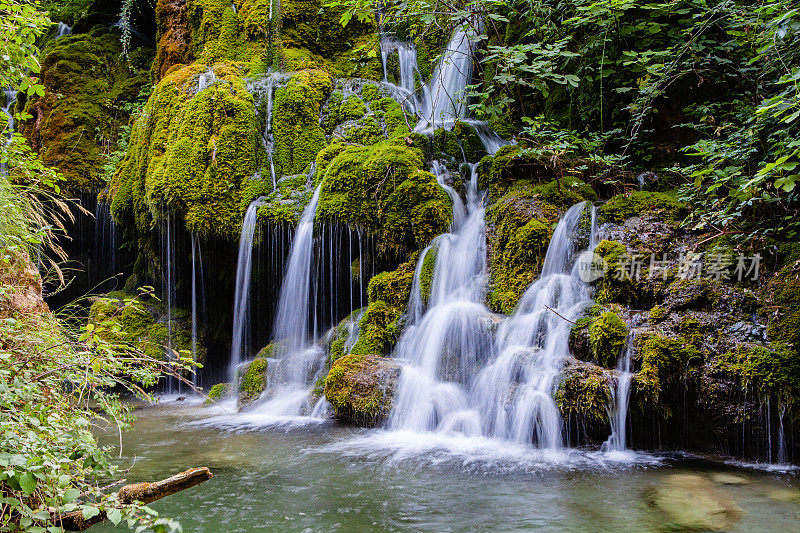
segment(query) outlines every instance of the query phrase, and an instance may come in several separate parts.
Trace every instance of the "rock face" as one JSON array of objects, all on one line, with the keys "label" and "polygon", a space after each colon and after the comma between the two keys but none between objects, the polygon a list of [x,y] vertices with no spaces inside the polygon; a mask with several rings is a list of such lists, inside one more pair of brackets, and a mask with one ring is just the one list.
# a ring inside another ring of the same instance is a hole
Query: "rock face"
[{"label": "rock face", "polygon": [[395,387],[400,375],[400,366],[392,360],[373,355],[364,356],[352,354],[338,359],[333,365],[326,380],[324,392],[326,398],[333,407],[336,418],[342,421],[367,426],[376,426],[385,421],[391,411]]},{"label": "rock face", "polygon": [[653,489],[649,496],[650,504],[665,514],[673,525],[681,530],[702,531],[722,531],[728,529],[741,518],[742,512],[727,496],[724,491],[705,478],[698,475],[686,474],[677,474],[668,477],[663,484]]},{"label": "rock face", "polygon": [[11,261],[0,265],[0,285],[13,287],[13,290],[7,291],[0,297],[0,318],[7,318],[17,314],[26,315],[47,313],[49,309],[42,297],[42,281],[38,271],[26,257],[25,260]]}]

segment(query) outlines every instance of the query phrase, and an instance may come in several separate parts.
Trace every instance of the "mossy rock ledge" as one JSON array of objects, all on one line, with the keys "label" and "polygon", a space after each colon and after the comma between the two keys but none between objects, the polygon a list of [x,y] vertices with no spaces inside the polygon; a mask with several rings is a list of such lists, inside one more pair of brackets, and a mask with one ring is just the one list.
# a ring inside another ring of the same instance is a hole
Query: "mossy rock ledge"
[{"label": "mossy rock ledge", "polygon": [[328,402],[332,405],[335,417],[340,421],[368,427],[378,426],[388,418],[392,408],[395,388],[400,375],[401,368],[399,364],[389,359],[374,355],[363,355],[351,354],[340,358],[333,365],[326,379],[324,393]]}]

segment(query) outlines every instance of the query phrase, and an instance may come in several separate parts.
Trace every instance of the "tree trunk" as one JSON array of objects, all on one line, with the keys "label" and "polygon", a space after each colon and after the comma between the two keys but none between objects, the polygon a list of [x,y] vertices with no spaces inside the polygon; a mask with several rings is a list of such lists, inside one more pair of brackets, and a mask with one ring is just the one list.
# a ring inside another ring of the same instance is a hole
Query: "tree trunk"
[{"label": "tree trunk", "polygon": [[[123,486],[117,494],[121,504],[130,504],[136,501],[146,504],[195,486],[212,478],[212,474],[208,468],[202,467],[188,470],[160,481],[152,482],[145,482]],[[89,519],[84,519],[81,511],[75,511],[61,515],[53,514],[54,525],[59,526],[68,531],[83,531],[96,524],[106,519],[106,513],[102,512]]]}]

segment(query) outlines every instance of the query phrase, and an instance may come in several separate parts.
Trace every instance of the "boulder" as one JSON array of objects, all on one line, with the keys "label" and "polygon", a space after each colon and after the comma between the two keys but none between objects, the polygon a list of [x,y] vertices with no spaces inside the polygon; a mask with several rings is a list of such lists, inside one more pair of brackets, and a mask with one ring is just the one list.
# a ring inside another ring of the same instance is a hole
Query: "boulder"
[{"label": "boulder", "polygon": [[363,355],[351,354],[340,358],[333,365],[326,379],[324,393],[327,400],[332,405],[335,417],[341,421],[369,427],[377,426],[384,422],[391,412],[395,388],[400,375],[401,368],[399,364],[389,359],[374,355]]},{"label": "boulder", "polygon": [[728,497],[724,491],[706,478],[702,476],[693,474],[675,474],[667,477],[661,485],[653,489],[650,495],[650,504],[662,512],[675,528],[686,530],[707,531],[720,531],[727,530],[742,517],[742,512]]}]

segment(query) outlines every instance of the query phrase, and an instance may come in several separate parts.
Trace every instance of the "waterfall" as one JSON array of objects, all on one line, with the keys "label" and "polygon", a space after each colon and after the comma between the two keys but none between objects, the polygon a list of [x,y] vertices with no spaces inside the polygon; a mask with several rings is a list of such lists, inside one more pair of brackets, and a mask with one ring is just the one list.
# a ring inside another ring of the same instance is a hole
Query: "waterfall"
[{"label": "waterfall", "polygon": [[431,129],[441,127],[458,119],[465,117],[467,111],[465,89],[472,77],[472,68],[474,57],[474,44],[471,39],[475,35],[473,30],[466,27],[460,27],[454,33],[439,62],[434,69],[431,79],[421,90],[420,100],[421,124],[417,126],[417,130]]},{"label": "waterfall", "polygon": [[[193,361],[197,362],[199,308],[198,301],[198,278],[200,286],[200,297],[202,301],[202,306],[205,311],[205,295],[203,277],[202,252],[198,235],[192,231],[191,238],[192,268],[191,281],[191,310],[192,322],[191,326],[192,342],[192,357]],[[196,369],[194,377],[194,382],[195,386],[200,386],[199,375],[201,374]]]},{"label": "waterfall", "polygon": [[[175,282],[176,274],[175,251],[175,238],[173,224],[173,218],[172,214],[166,214],[161,222],[162,289],[162,298],[166,306],[167,337],[165,349],[168,361],[177,359],[174,349],[173,336],[173,310],[175,299]],[[174,379],[170,379],[168,393],[181,392],[181,381]]]},{"label": "waterfall", "polygon": [[611,404],[607,408],[611,425],[611,435],[601,448],[605,451],[623,451],[627,450],[626,426],[630,393],[630,386],[633,375],[632,368],[632,363],[635,347],[636,330],[631,330],[628,334],[616,367],[617,376],[611,380]]},{"label": "waterfall", "polygon": [[57,26],[56,34],[55,39],[68,35],[72,34],[72,28],[63,22],[59,22]]},{"label": "waterfall", "polygon": [[248,319],[248,315],[253,244],[257,223],[258,209],[264,202],[264,198],[258,198],[251,203],[246,212],[241,231],[238,256],[233,316],[233,330],[229,368],[229,377],[235,381],[237,367],[244,361],[246,354],[246,330]]},{"label": "waterfall", "polygon": [[[384,85],[391,90],[395,99],[406,105],[409,110],[421,119],[415,128],[416,132],[432,135],[436,128],[451,129],[457,120],[470,124],[475,130],[488,154],[494,154],[503,146],[510,144],[490,128],[486,122],[467,118],[466,87],[471,82],[475,47],[473,40],[475,32],[467,26],[462,26],[455,31],[439,61],[435,67],[430,80],[417,89],[416,80],[420,75],[418,65],[416,47],[411,43],[402,42],[385,37],[380,41],[384,75]],[[388,60],[393,53],[397,53],[399,68],[399,86],[388,81]]]},{"label": "waterfall", "polygon": [[321,188],[321,183],[316,189],[310,202],[305,209],[295,231],[290,256],[287,262],[278,305],[274,328],[274,348],[267,364],[267,383],[262,397],[264,401],[253,409],[253,414],[274,417],[293,417],[326,413],[325,403],[319,403],[315,406],[309,405],[310,387],[316,373],[321,369],[325,351],[309,342],[307,333],[309,326],[309,306],[312,302],[311,293],[314,218]]},{"label": "waterfall", "polygon": [[[441,236],[421,254],[414,278],[409,306],[409,322],[395,350],[395,357],[403,366],[389,423],[389,429],[462,434],[468,436],[487,436],[553,449],[562,446],[561,416],[553,398],[564,360],[569,356],[568,341],[571,324],[591,301],[591,288],[578,277],[577,257],[580,251],[596,244],[595,209],[587,201],[571,207],[560,220],[548,249],[542,276],[527,289],[513,315],[500,322],[496,335],[492,333],[499,319],[484,306],[486,282],[486,249],[484,231],[484,210],[479,201],[476,166],[474,164],[467,199],[468,218],[458,230]],[[419,288],[420,266],[432,248],[436,247],[436,258],[427,308],[425,314]],[[591,228],[589,237],[583,230],[587,225]]]},{"label": "waterfall", "polygon": [[466,208],[461,198],[454,188],[445,182],[445,178],[448,174],[448,170],[438,159],[431,162],[431,171],[435,176],[439,184],[447,193],[450,197],[453,205],[452,212],[452,224],[453,228],[458,228],[463,224],[466,218]]},{"label": "waterfall", "polygon": [[570,208],[559,222],[547,250],[541,275],[524,293],[513,315],[500,325],[496,342],[497,357],[494,362],[481,372],[477,393],[481,412],[487,414],[486,423],[489,434],[521,443],[533,443],[543,448],[557,448],[562,445],[561,418],[553,397],[564,360],[569,356],[568,340],[571,327],[570,320],[575,320],[591,300],[591,289],[578,276],[576,258],[582,246],[580,227],[589,209],[592,219],[595,209],[586,201]]},{"label": "waterfall", "polygon": [[281,349],[287,353],[294,352],[306,346],[308,341],[307,334],[309,323],[310,278],[313,242],[314,217],[319,198],[321,187],[321,183],[316,189],[310,202],[304,211],[295,231],[291,253],[286,265],[285,275],[282,283],[277,313],[274,328],[274,338],[281,343]]},{"label": "waterfall", "polygon": [[215,73],[213,68],[209,67],[206,71],[199,76],[198,81],[198,92],[202,91],[213,84],[217,81]]},{"label": "waterfall", "polygon": [[[476,178],[470,180],[469,202],[467,207],[468,217],[457,231],[439,236],[436,242],[437,252],[431,284],[427,312],[417,319],[418,310],[411,317],[414,322],[407,326],[395,350],[395,356],[403,365],[394,405],[389,422],[389,428],[422,431],[461,427],[471,433],[480,431],[477,413],[468,409],[467,393],[481,356],[491,351],[491,313],[484,305],[486,270],[486,248],[484,232],[484,209],[478,199]],[[414,294],[410,306],[420,309],[419,282],[419,265],[414,282]],[[420,265],[431,250],[426,249],[420,257]]]},{"label": "waterfall", "polygon": [[277,188],[277,177],[274,163],[275,141],[272,125],[274,98],[274,94],[276,83],[285,80],[286,76],[280,73],[269,73],[264,81],[265,85],[262,88],[266,94],[265,126],[262,135],[262,145],[267,155],[270,168],[270,175],[273,186],[273,190]]}]

